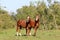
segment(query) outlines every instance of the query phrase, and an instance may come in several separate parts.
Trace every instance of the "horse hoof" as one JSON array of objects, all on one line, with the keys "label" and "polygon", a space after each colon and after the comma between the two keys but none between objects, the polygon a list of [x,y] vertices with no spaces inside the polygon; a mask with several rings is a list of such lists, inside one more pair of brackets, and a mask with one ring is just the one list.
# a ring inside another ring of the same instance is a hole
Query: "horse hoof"
[{"label": "horse hoof", "polygon": [[14,35],[17,36],[22,36],[20,35]]},{"label": "horse hoof", "polygon": [[17,36],[16,34],[15,36]]},{"label": "horse hoof", "polygon": [[32,35],[35,36],[37,35]]},{"label": "horse hoof", "polygon": [[18,36],[20,35],[16,35],[14,36]]},{"label": "horse hoof", "polygon": [[27,35],[25,36],[29,36],[31,35]]},{"label": "horse hoof", "polygon": [[22,35],[17,35],[20,36]]}]

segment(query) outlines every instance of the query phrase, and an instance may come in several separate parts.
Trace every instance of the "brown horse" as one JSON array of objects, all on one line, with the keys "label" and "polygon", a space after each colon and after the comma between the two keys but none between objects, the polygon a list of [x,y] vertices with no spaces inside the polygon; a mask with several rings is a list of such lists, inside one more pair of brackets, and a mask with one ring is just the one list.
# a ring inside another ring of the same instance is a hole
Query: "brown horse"
[{"label": "brown horse", "polygon": [[[28,26],[30,17],[28,15],[27,20],[28,21],[24,20],[18,20],[17,23],[17,29],[16,27],[17,36],[22,34],[20,32],[21,30],[21,28],[23,28],[27,29],[27,27]],[[26,34],[27,32],[27,31],[26,29]]]},{"label": "brown horse", "polygon": [[36,34],[36,32],[39,26],[39,15],[36,15],[36,16],[35,20],[30,19],[29,22],[28,26],[27,27],[27,35],[31,35],[30,30],[31,32],[31,28],[34,28],[34,37]]}]

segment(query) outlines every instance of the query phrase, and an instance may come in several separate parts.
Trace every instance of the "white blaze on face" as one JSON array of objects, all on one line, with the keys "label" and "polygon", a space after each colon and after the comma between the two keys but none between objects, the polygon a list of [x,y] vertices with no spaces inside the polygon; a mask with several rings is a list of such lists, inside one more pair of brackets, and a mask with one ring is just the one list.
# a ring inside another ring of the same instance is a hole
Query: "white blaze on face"
[{"label": "white blaze on face", "polygon": [[38,19],[38,15],[36,18],[36,22]]},{"label": "white blaze on face", "polygon": [[29,19],[29,16],[26,18]]},{"label": "white blaze on face", "polygon": [[28,15],[27,19],[28,21],[30,17]]},{"label": "white blaze on face", "polygon": [[38,19],[39,18],[36,18],[36,22]]}]

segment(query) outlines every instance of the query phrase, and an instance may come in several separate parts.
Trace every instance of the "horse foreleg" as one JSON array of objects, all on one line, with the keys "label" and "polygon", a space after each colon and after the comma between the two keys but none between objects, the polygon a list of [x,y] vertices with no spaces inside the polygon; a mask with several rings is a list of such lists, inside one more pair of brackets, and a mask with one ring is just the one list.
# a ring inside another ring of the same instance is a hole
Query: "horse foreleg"
[{"label": "horse foreleg", "polygon": [[30,30],[31,32],[31,28],[27,28],[26,31],[27,36],[31,35]]},{"label": "horse foreleg", "polygon": [[32,36],[36,36],[37,28],[34,28],[34,35]]},{"label": "horse foreleg", "polygon": [[29,28],[27,26],[26,30],[26,34],[28,37],[29,33]]},{"label": "horse foreleg", "polygon": [[29,35],[31,35],[31,28],[29,28]]},{"label": "horse foreleg", "polygon": [[34,36],[36,36],[36,33],[39,26],[39,24],[36,24],[36,25],[34,29]]}]

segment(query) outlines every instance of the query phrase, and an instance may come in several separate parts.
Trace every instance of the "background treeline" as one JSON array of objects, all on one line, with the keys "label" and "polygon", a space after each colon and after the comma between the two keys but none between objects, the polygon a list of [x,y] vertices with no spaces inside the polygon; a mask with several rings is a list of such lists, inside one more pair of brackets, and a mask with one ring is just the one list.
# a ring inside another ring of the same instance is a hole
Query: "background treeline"
[{"label": "background treeline", "polygon": [[14,12],[11,12],[12,15],[7,14],[9,13],[9,12],[3,9],[2,10],[0,6],[0,29],[4,29],[17,27],[16,26],[16,24],[17,20],[21,19],[25,19],[26,21],[26,18],[29,14],[31,18],[34,19],[35,19],[35,15],[38,14],[40,15],[40,25],[39,29],[43,29],[42,30],[44,29],[49,30],[56,29],[60,29],[60,2],[54,1],[53,5],[51,2],[51,0],[48,0],[48,6],[46,6],[46,4],[43,0],[42,2],[38,1],[34,2],[30,2],[30,4],[31,5],[27,6],[26,5],[21,8],[18,8],[16,12],[18,13],[15,15]]}]

